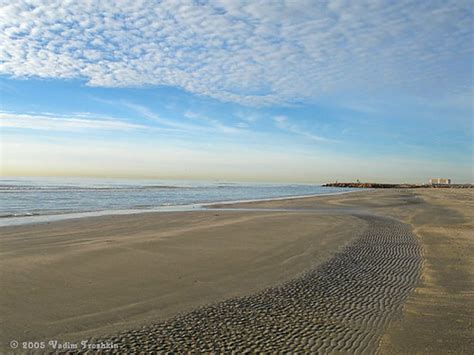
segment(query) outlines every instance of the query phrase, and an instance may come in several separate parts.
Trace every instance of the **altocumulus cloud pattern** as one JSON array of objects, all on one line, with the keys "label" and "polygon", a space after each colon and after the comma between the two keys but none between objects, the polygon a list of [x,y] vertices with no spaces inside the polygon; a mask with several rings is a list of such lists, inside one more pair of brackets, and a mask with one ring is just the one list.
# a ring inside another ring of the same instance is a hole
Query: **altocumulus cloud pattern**
[{"label": "altocumulus cloud pattern", "polygon": [[[159,85],[178,87],[193,93],[250,106],[262,106],[310,101],[319,95],[359,87],[376,90],[390,82],[391,86],[421,92],[442,81],[449,89],[459,93],[468,89],[470,77],[446,64],[463,54],[466,59],[472,51],[472,3],[468,1],[290,1],[246,2],[230,1],[82,1],[3,1],[0,12],[0,73],[7,76],[76,79],[83,80],[90,86],[115,87],[135,87]],[[462,62],[459,67],[470,65]]]}]

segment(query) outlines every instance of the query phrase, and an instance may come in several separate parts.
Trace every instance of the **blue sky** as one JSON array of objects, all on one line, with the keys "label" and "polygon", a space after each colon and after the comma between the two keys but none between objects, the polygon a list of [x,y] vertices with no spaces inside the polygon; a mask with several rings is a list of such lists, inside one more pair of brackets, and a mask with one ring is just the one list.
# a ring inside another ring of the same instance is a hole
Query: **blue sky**
[{"label": "blue sky", "polygon": [[433,176],[448,176],[459,182],[472,182],[473,124],[472,100],[473,60],[472,5],[467,1],[322,1],[260,2],[212,1],[176,2],[126,1],[110,2],[20,1],[2,7],[0,11],[0,114],[3,175],[80,176],[313,182],[365,180],[423,182]]}]

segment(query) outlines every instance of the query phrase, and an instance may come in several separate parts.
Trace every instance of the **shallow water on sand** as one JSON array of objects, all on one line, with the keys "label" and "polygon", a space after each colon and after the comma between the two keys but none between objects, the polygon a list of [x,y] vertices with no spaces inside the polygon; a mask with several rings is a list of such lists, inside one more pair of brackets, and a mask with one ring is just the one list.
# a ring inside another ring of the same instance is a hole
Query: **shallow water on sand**
[{"label": "shallow water on sand", "polygon": [[0,225],[18,224],[20,220],[30,224],[34,216],[54,216],[68,214],[87,215],[91,213],[106,214],[113,212],[130,213],[142,211],[183,209],[184,205],[192,209],[197,205],[216,202],[253,200],[347,192],[349,189],[323,187],[315,184],[287,184],[220,182],[156,180],[121,180],[87,179],[31,178],[5,178],[0,180]]}]

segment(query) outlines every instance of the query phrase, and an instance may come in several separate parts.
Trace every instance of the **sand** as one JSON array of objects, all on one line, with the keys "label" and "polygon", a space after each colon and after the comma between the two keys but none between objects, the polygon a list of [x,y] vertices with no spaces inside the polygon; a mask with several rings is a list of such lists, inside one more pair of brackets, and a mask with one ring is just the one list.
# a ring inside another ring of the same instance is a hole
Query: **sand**
[{"label": "sand", "polygon": [[31,226],[3,228],[1,240],[1,283],[2,345],[14,338],[19,341],[45,339],[81,339],[97,334],[111,333],[137,325],[166,318],[182,311],[230,297],[252,293],[295,277],[326,259],[356,236],[365,226],[364,222],[352,217],[326,216],[317,218],[311,213],[296,213],[214,212],[201,212],[147,214],[74,220]]},{"label": "sand", "polygon": [[474,198],[473,188],[468,191],[457,190],[432,192],[428,190],[417,192],[417,196],[422,199],[419,206],[408,209],[393,209],[392,215],[412,225],[422,248],[424,259],[422,276],[416,289],[405,304],[403,318],[399,321],[393,322],[382,339],[381,348],[384,353],[423,353],[436,354],[457,353],[472,354],[474,350]]},{"label": "sand", "polygon": [[[468,352],[472,345],[473,287],[472,192],[468,190],[416,190],[364,191],[344,195],[220,206],[212,211],[111,216],[64,221],[45,224],[1,228],[1,349],[7,349],[10,341],[98,339],[117,343],[123,351],[150,349],[184,351],[262,350],[372,352]],[[284,209],[280,211],[242,210],[232,212],[227,208]]]},{"label": "sand", "polygon": [[403,303],[414,286],[419,274],[421,262],[421,253],[415,237],[405,225],[386,218],[361,216],[370,225],[359,238],[325,263],[294,280],[247,297],[240,297],[202,308],[191,313],[180,315],[169,320],[137,330],[125,332],[113,337],[99,339],[100,343],[118,343],[122,352],[149,351],[162,351],[176,353],[206,353],[210,352],[265,353],[287,352],[296,353],[318,352],[373,353],[377,348],[379,338],[391,318],[400,311]]}]

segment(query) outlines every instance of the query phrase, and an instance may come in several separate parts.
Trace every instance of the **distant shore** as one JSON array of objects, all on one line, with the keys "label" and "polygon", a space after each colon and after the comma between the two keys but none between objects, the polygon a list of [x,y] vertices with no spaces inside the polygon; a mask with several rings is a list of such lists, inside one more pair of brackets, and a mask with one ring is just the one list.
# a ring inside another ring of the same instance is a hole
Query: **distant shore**
[{"label": "distant shore", "polygon": [[332,183],[328,183],[321,185],[324,187],[352,188],[374,188],[378,189],[395,188],[400,188],[404,189],[413,188],[474,188],[474,184],[391,184],[383,183],[361,182],[336,182]]}]

